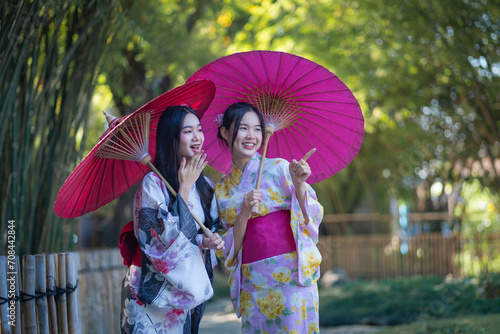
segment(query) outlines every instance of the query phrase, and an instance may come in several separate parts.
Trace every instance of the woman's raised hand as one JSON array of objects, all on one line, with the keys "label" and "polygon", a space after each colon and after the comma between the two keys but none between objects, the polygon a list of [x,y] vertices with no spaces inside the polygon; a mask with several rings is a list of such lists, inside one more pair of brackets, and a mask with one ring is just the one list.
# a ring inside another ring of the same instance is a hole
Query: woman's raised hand
[{"label": "woman's raised hand", "polygon": [[289,169],[291,176],[293,182],[296,187],[304,183],[308,179],[312,172],[308,163],[307,164],[307,160],[317,149],[313,149],[307,153],[301,160],[297,161],[294,158],[289,165]]},{"label": "woman's raised hand", "polygon": [[188,200],[190,191],[193,186],[203,170],[207,164],[205,160],[206,156],[202,151],[194,154],[194,155],[189,161],[184,157],[182,157],[178,174],[179,188],[178,193],[183,199],[187,204]]},{"label": "woman's raised hand", "polygon": [[192,158],[188,161],[185,157],[182,157],[178,174],[179,188],[184,187],[187,189],[191,189],[191,188],[199,177],[201,173],[206,166],[208,162],[205,161],[206,155],[203,150],[194,154]]}]

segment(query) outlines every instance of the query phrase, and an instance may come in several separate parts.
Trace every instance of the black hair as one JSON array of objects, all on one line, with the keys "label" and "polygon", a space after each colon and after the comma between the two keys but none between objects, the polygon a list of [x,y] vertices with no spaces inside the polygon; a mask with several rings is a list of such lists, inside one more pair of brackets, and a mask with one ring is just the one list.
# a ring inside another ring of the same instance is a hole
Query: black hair
[{"label": "black hair", "polygon": [[[263,133],[265,126],[264,118],[261,113],[256,107],[251,104],[244,102],[236,102],[229,106],[225,111],[222,119],[222,123],[219,127],[217,136],[221,144],[228,147],[232,147],[237,136],[242,119],[246,113],[252,111],[256,113],[259,119],[261,127]],[[221,131],[221,127],[226,128],[228,132],[234,123],[231,146],[226,139],[222,137]]]},{"label": "black hair", "polygon": [[[179,153],[180,138],[183,121],[188,113],[194,114],[199,119],[200,119],[196,112],[188,106],[170,106],[164,110],[159,119],[157,127],[156,140],[156,152],[154,161],[154,165],[176,192],[179,190],[178,171],[180,167],[181,157]],[[205,178],[202,172],[196,182],[196,188],[200,197],[205,217],[205,226],[210,229],[212,228],[212,220],[210,214],[211,205],[214,192],[212,188]],[[170,210],[176,198],[170,193],[170,202],[168,206]]]}]

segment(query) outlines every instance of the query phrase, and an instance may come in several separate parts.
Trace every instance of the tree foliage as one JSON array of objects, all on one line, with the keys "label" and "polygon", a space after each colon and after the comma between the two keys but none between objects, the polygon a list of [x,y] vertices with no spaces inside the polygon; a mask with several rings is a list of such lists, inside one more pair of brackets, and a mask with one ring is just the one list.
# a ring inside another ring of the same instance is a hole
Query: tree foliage
[{"label": "tree foliage", "polygon": [[[362,106],[366,123],[366,135],[360,152],[350,165],[334,177],[315,185],[327,213],[363,210],[387,212],[390,197],[400,197],[409,203],[411,210],[443,210],[442,200],[462,209],[458,214],[466,215],[468,208],[460,203],[463,184],[477,180],[480,189],[487,189],[494,201],[491,217],[498,217],[499,164],[500,138],[499,87],[500,68],[499,57],[500,5],[494,1],[480,0],[417,0],[359,1],[337,0],[253,0],[231,1],[198,0],[186,1],[173,0],[141,1],[67,1],[62,5],[52,1],[5,2],[0,5],[0,95],[1,120],[6,126],[0,132],[1,159],[8,164],[1,171],[3,235],[7,219],[15,219],[19,229],[27,232],[19,237],[21,248],[26,251],[43,248],[63,233],[54,228],[57,219],[51,209],[57,190],[83,155],[98,138],[86,138],[90,98],[98,75],[100,83],[111,91],[116,116],[127,114],[164,91],[181,84],[200,67],[219,57],[236,52],[260,49],[285,51],[308,58],[328,68],[349,86]],[[116,207],[117,223],[122,224],[130,219],[131,196],[127,194]],[[431,193],[431,187],[437,180],[446,186],[436,200]],[[42,245],[32,235],[41,235]]]},{"label": "tree foliage", "polygon": [[[123,47],[110,66],[107,83],[111,86],[114,96],[121,96],[119,89],[132,83],[120,78],[140,60],[145,79],[134,84],[153,92],[154,84],[167,82],[154,95],[174,85],[181,84],[189,75],[208,62],[226,54],[258,49],[287,51],[308,58],[328,68],[350,87],[361,104],[366,119],[366,136],[360,153],[346,169],[330,179],[315,185],[327,212],[352,212],[356,210],[388,212],[388,199],[394,195],[408,202],[412,211],[447,210],[440,202],[458,203],[462,183],[477,178],[494,193],[499,187],[498,168],[491,167],[500,149],[499,139],[498,86],[500,71],[498,57],[499,5],[493,2],[449,1],[388,1],[382,6],[375,0],[356,1],[338,0],[309,1],[296,0],[196,2],[166,1],[139,5],[127,13],[129,33],[121,35]],[[439,200],[431,198],[430,188],[436,180],[450,185]],[[125,94],[136,91],[138,87],[122,89]],[[127,60],[125,56],[131,49],[133,57]]]},{"label": "tree foliage", "polygon": [[[456,194],[463,182],[475,178],[480,179],[482,184],[495,192],[500,188],[499,167],[492,167],[500,149],[499,77],[500,71],[499,54],[500,6],[492,1],[388,1],[381,5],[379,1],[297,1],[261,1],[241,31],[236,36],[230,51],[260,48],[281,50],[298,54],[318,62],[336,74],[351,88],[361,104],[366,120],[366,137],[360,153],[341,175],[346,177],[335,177],[316,187],[330,199],[345,199],[344,208],[350,213],[363,197],[368,198],[370,210],[383,211],[388,210],[387,199],[390,194],[398,194],[410,201],[413,210],[431,210],[429,189],[435,179],[451,183]],[[424,199],[416,195],[416,188],[425,183]],[[331,202],[327,211],[343,212],[339,205]]]},{"label": "tree foliage", "polygon": [[112,33],[115,20],[112,1],[94,1],[88,4],[80,1],[55,2],[51,1],[3,1],[0,7],[0,121],[3,125],[0,131],[0,158],[3,162],[0,177],[2,193],[1,222],[2,237],[0,245],[4,249],[8,221],[14,221],[17,253],[22,254],[44,251],[60,250],[70,245],[69,237],[71,226],[55,215],[52,208],[55,196],[68,170],[74,168],[83,148],[78,145],[78,138],[85,136],[87,118],[99,61],[106,49],[107,39]]}]

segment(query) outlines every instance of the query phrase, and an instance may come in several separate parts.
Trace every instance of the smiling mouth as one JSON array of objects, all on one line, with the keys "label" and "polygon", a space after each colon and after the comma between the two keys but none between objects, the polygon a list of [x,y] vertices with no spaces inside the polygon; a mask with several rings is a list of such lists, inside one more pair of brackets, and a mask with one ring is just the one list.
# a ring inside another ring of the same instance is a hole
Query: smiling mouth
[{"label": "smiling mouth", "polygon": [[243,147],[247,149],[252,149],[254,148],[256,144],[254,143],[243,143]]},{"label": "smiling mouth", "polygon": [[193,150],[199,150],[201,147],[202,146],[198,144],[196,145],[192,145],[189,147]]}]

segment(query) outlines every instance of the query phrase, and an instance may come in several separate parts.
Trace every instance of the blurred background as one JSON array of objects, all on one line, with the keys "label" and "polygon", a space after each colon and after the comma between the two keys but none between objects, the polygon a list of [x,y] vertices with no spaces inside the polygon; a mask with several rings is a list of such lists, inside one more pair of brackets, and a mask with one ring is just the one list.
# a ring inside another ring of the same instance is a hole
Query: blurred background
[{"label": "blurred background", "polygon": [[[16,220],[16,251],[18,255],[118,246],[118,232],[132,217],[132,201],[136,186],[103,208],[79,218],[63,219],[56,216],[52,209],[57,193],[69,174],[97,142],[106,128],[103,110],[119,117],[128,114],[163,92],[180,85],[200,67],[220,57],[237,52],[261,49],[289,52],[312,60],[332,71],[351,89],[359,102],[365,118],[365,137],[359,154],[347,167],[336,175],[313,186],[326,211],[321,232],[320,248],[324,257],[322,271],[339,268],[352,278],[381,278],[418,275],[477,277],[484,273],[500,272],[500,3],[489,0],[309,0],[186,0],[15,1],[0,3],[0,119],[1,249],[6,251],[8,220]],[[216,181],[222,176],[207,166],[206,174]]]}]

